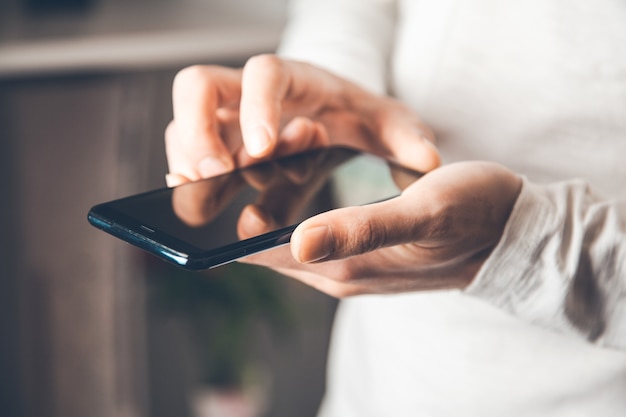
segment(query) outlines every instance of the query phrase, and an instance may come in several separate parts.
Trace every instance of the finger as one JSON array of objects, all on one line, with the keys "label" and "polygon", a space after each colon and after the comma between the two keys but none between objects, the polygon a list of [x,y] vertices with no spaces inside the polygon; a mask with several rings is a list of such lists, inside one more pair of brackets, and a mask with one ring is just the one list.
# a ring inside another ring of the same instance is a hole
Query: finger
[{"label": "finger", "polygon": [[307,150],[329,146],[330,142],[327,130],[322,123],[316,122],[307,117],[298,116],[288,122],[280,133],[280,138],[276,152],[279,155],[287,155],[305,151]]},{"label": "finger", "polygon": [[450,165],[433,171],[406,189],[401,196],[380,203],[331,211],[305,221],[295,230],[292,239],[292,251],[294,258],[301,262],[340,259],[395,245],[409,244],[413,252],[405,251],[407,255],[423,257],[430,263],[449,262],[473,255],[496,244],[505,225],[520,188],[520,178],[496,164],[467,162]]},{"label": "finger", "polygon": [[[296,117],[290,121],[280,133],[280,140],[276,155],[290,155],[321,147],[323,143],[323,136],[325,136],[325,129],[319,124],[314,122],[308,118],[302,117]],[[303,184],[310,180],[311,176],[315,175],[318,167],[318,158],[305,157],[303,158],[297,157],[276,161],[286,177],[295,184]]]},{"label": "finger", "polygon": [[219,127],[219,134],[229,150],[231,155],[235,155],[238,149],[242,148],[242,139],[239,120],[239,112],[238,108],[233,109],[222,107],[216,110],[216,115],[217,123]]},{"label": "finger", "polygon": [[422,172],[428,172],[438,167],[441,163],[440,155],[434,144],[434,135],[432,131],[415,119],[414,115],[408,114],[408,110],[403,108],[397,108],[396,111],[385,111],[380,115],[379,124],[380,131],[378,135],[382,139],[382,143],[386,149],[388,154],[402,165],[414,168]]},{"label": "finger", "polygon": [[294,231],[291,241],[292,254],[296,260],[302,263],[311,263],[321,261],[340,259],[373,251],[385,247],[406,243],[419,241],[426,227],[428,216],[421,216],[418,207],[407,207],[401,196],[396,198],[379,203],[364,206],[339,209],[321,214],[305,221]]},{"label": "finger", "polygon": [[189,179],[184,176],[179,174],[169,173],[165,175],[166,184],[168,188],[172,188],[181,185],[190,181]]},{"label": "finger", "polygon": [[250,58],[244,67],[242,77],[242,93],[240,110],[241,114],[241,126],[245,148],[252,157],[259,158],[270,155],[276,146],[278,130],[282,111],[281,104],[287,92],[289,83],[288,74],[285,70],[282,61],[277,57],[270,55],[261,55]]},{"label": "finger", "polygon": [[[295,117],[285,125],[279,135],[279,139],[274,151],[271,156],[276,157],[284,156],[306,151],[312,149],[329,146],[330,142],[327,131],[323,124],[312,120],[306,117]],[[241,152],[236,155],[237,166],[246,166],[259,161],[260,158],[252,157],[246,152]],[[293,181],[298,181],[295,177]]]},{"label": "finger", "polygon": [[175,78],[173,88],[173,102],[174,122],[166,137],[168,158],[171,172],[181,174],[193,180],[208,177],[232,169],[234,164],[228,148],[219,134],[219,124],[215,112],[221,107],[235,106],[241,96],[240,73],[236,70],[221,67],[193,66],[180,71]]}]

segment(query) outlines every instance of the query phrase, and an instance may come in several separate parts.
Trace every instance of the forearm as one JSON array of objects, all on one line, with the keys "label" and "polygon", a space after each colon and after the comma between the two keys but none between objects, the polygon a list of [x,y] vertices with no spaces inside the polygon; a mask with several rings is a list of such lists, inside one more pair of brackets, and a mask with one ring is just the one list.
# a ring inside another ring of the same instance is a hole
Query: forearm
[{"label": "forearm", "polygon": [[526,182],[501,240],[466,292],[483,299],[528,321],[564,332],[574,333],[597,344],[626,350],[626,205],[622,202],[607,201],[594,194],[585,183],[578,181],[542,186]]}]

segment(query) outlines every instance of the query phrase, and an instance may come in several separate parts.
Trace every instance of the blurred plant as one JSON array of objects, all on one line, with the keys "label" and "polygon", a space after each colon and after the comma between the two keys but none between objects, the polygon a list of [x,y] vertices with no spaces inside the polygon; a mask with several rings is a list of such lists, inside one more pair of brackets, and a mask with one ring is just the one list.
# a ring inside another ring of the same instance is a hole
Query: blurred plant
[{"label": "blurred plant", "polygon": [[152,307],[160,313],[180,318],[189,324],[199,350],[199,359],[202,363],[202,384],[220,387],[242,387],[251,376],[251,346],[261,324],[267,324],[273,335],[285,337],[295,325],[296,317],[280,277],[269,269],[240,263],[234,263],[203,272],[189,272],[163,263],[150,260],[149,266]]}]

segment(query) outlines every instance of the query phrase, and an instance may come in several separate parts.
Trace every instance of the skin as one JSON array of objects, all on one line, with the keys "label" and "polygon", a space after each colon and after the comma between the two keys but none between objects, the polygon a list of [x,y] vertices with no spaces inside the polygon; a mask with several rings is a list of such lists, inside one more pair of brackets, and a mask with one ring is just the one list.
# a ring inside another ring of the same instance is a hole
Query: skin
[{"label": "skin", "polygon": [[[166,148],[170,173],[166,177],[169,187],[231,170],[235,167],[282,154],[333,144],[345,144],[390,158],[428,174],[410,186],[397,198],[372,205],[335,210],[308,219],[295,230],[290,245],[248,257],[244,261],[267,266],[336,297],[370,293],[387,293],[467,287],[499,240],[521,189],[522,179],[505,167],[487,162],[466,162],[441,166],[433,132],[407,107],[392,98],[374,95],[326,71],[304,63],[285,61],[269,54],[251,58],[241,70],[207,66],[195,66],[182,70],[174,80],[173,95],[174,118],[166,132]],[[238,230],[242,237],[262,232],[272,227],[272,221],[256,209],[243,211]]]}]

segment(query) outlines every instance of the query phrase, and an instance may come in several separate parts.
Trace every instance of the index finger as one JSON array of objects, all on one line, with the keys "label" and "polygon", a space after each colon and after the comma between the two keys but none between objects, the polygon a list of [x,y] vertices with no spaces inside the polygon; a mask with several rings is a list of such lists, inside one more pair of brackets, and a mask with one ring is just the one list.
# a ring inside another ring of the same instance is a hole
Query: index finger
[{"label": "index finger", "polygon": [[261,55],[250,58],[243,69],[242,80],[242,94],[240,112],[241,128],[245,147],[249,155],[256,158],[260,158],[270,155],[276,146],[278,133],[282,110],[282,102],[288,92],[289,75],[280,59],[271,55]]},{"label": "index finger", "polygon": [[172,97],[173,101],[174,125],[173,132],[168,139],[168,160],[171,172],[180,173],[193,180],[203,178],[215,174],[215,167],[221,165],[224,171],[232,169],[234,165],[229,146],[220,135],[219,123],[216,113],[219,108],[236,107],[241,97],[241,70],[215,66],[193,66],[184,69],[177,74],[174,81]]}]

